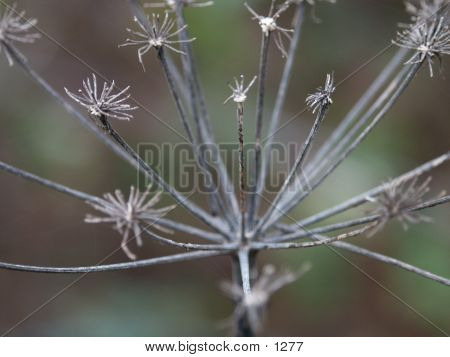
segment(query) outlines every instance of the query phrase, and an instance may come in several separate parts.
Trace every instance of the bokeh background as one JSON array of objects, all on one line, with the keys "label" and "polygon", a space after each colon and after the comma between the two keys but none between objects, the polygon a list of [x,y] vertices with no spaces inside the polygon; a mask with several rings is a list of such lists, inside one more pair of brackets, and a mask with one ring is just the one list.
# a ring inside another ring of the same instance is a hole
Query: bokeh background
[{"label": "bokeh background", "polygon": [[[11,332],[11,336],[166,336],[227,335],[226,323],[232,312],[233,305],[218,289],[219,282],[230,278],[230,262],[226,257],[122,272],[89,274],[30,316],[37,309],[78,277],[0,271],[0,334],[26,318]],[[264,335],[337,336],[436,336],[442,333],[412,310],[416,310],[444,331],[450,332],[449,288],[398,269],[349,254],[343,253],[400,298],[395,298],[326,247],[312,250],[263,254],[261,262],[271,262],[278,266],[295,269],[308,260],[314,267],[305,277],[274,295],[270,308]],[[33,67],[62,93],[65,86],[75,90],[92,71],[85,64],[121,85],[131,85],[133,96],[165,122],[181,131],[161,70],[152,53],[146,57],[146,70],[144,74],[133,49],[117,47],[127,36],[124,28],[132,26],[131,14],[125,0],[19,0],[19,7],[27,10],[27,15],[38,18],[40,28],[48,34],[32,46],[21,46]],[[3,54],[0,60],[0,145],[1,160],[86,192],[99,195],[117,188],[125,190],[136,181],[137,173],[98,142],[16,66],[9,68]],[[448,66],[443,61],[444,75],[430,79],[426,70],[422,70],[411,86],[374,133],[329,180],[327,184],[292,214],[300,219],[398,175],[449,150],[450,128]],[[85,203],[0,172],[0,260],[39,265],[93,265],[119,246],[120,236],[109,227],[83,224],[83,217],[90,209]],[[340,0],[336,6],[321,2],[315,11],[322,23],[315,23],[308,13],[283,121],[303,109],[305,95],[323,82],[326,73],[334,70],[338,82],[389,43],[399,21],[408,21],[402,1],[382,0]],[[187,10],[191,33],[196,37],[195,51],[218,138],[224,142],[234,142],[236,135],[233,108],[221,104],[228,95],[227,80],[240,73],[251,75],[257,72],[260,33],[240,0],[217,0],[214,7]],[[395,221],[373,239],[357,238],[357,243],[417,265],[446,277],[450,277],[450,208],[443,206],[426,212],[436,223],[416,225],[405,232]],[[391,49],[342,85],[336,93],[334,105],[321,134],[321,140],[334,127],[396,50]],[[179,142],[179,138],[144,110],[137,110],[134,121],[117,123],[116,128],[133,144]],[[305,113],[280,131],[277,142],[301,142],[312,117]],[[274,47],[270,54],[270,72],[268,80],[268,109],[273,102],[283,61]],[[448,165],[433,171],[432,195],[449,188],[450,169]],[[172,251],[148,241],[137,253],[142,258],[166,254]],[[248,0],[259,12],[267,11],[269,0]],[[171,217],[187,222],[195,222],[179,207]],[[120,250],[108,262],[125,261],[126,257]],[[254,101],[248,105],[249,118],[253,117]],[[252,120],[248,119],[247,135],[252,135]]]}]

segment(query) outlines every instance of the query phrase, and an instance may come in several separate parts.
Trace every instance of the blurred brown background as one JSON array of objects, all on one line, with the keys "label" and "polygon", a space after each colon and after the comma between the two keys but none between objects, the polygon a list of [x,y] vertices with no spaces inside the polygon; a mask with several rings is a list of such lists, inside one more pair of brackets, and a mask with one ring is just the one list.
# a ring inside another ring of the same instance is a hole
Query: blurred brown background
[{"label": "blurred brown background", "polygon": [[[232,314],[232,305],[218,289],[218,282],[229,277],[230,262],[225,257],[124,272],[89,274],[15,329],[10,335],[45,336],[187,336],[228,334],[220,325]],[[62,93],[64,85],[75,90],[91,72],[80,60],[121,85],[131,85],[134,97],[167,123],[182,131],[153,51],[146,58],[146,73],[142,72],[134,48],[117,49],[127,36],[125,28],[132,25],[130,11],[125,0],[19,0],[19,8],[39,19],[39,27],[55,40],[44,37],[34,45],[20,47],[36,70]],[[393,336],[440,335],[439,331],[327,248],[311,250],[263,254],[261,258],[282,267],[298,268],[304,261],[310,261],[314,268],[304,278],[274,295],[270,308],[265,335],[342,336]],[[118,187],[128,192],[128,185],[136,183],[136,173],[98,142],[16,66],[9,68],[2,53],[0,61],[0,146],[1,160],[83,191],[99,195]],[[430,79],[426,70],[422,70],[409,89],[373,134],[329,180],[327,184],[292,214],[300,218],[361,192],[449,150],[450,121],[448,114],[450,94],[448,80],[440,76]],[[39,265],[92,265],[117,248],[121,237],[109,227],[83,224],[83,217],[91,209],[81,202],[0,172],[0,260]],[[320,4],[315,11],[323,23],[317,24],[307,15],[301,47],[284,116],[284,121],[303,108],[304,96],[323,82],[326,73],[334,70],[338,82],[389,43],[399,21],[408,21],[402,2],[389,0],[339,0],[337,5]],[[221,104],[228,95],[227,80],[240,73],[256,74],[259,51],[259,32],[240,0],[217,0],[214,7],[187,10],[191,33],[196,37],[195,51],[218,138],[225,142],[233,142],[236,135],[233,108]],[[395,221],[373,239],[358,238],[355,242],[450,278],[450,236],[449,207],[443,206],[426,212],[436,223],[416,225],[405,232]],[[449,288],[398,269],[345,253],[354,262],[446,332],[450,332]],[[77,277],[0,271],[0,334],[24,318]],[[334,127],[396,50],[392,49],[337,89],[334,104],[320,138]],[[180,138],[143,110],[138,110],[132,122],[118,123],[117,128],[133,145],[144,142],[178,142]],[[283,142],[299,141],[312,117],[305,113],[280,132],[277,140]],[[283,60],[273,48],[268,86],[269,106],[273,102]],[[449,165],[434,171],[433,194],[449,187],[450,169]],[[141,258],[165,254],[170,251],[148,241],[142,249],[133,248]],[[259,12],[267,11],[269,0],[248,0]],[[180,207],[172,218],[190,220]],[[125,261],[126,257],[119,251],[108,262]],[[56,42],[71,51],[78,59],[62,49]],[[444,62],[444,77],[450,73]]]}]

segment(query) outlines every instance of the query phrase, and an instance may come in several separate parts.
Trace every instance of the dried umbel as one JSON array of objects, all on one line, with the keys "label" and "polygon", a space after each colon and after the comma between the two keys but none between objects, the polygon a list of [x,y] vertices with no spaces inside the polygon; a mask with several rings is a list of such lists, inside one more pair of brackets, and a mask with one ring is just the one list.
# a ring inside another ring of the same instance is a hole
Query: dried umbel
[{"label": "dried umbel", "polygon": [[282,13],[288,9],[290,4],[289,1],[285,2],[275,11],[275,0],[272,0],[271,6],[269,12],[268,16],[264,16],[257,14],[246,2],[245,5],[249,11],[253,15],[253,19],[258,21],[258,23],[263,33],[267,37],[270,33],[275,33],[275,43],[277,47],[280,51],[283,57],[287,57],[287,53],[285,45],[284,46],[283,35],[288,41],[292,40],[291,34],[294,30],[284,28],[278,25],[277,21]]},{"label": "dried umbel", "polygon": [[131,95],[127,93],[130,87],[129,86],[118,92],[113,94],[113,91],[116,86],[114,81],[111,83],[104,82],[101,92],[99,94],[96,75],[92,73],[92,79],[88,78],[82,82],[84,91],[80,88],[77,94],[71,92],[66,88],[64,88],[68,96],[87,109],[89,113],[95,117],[99,118],[104,115],[107,118],[113,118],[121,120],[129,120],[134,117],[128,112],[138,109],[138,107],[133,107],[125,102],[130,99]]},{"label": "dried umbel", "polygon": [[434,17],[428,21],[420,21],[397,33],[397,39],[392,42],[398,46],[414,50],[415,54],[405,63],[409,64],[420,63],[426,60],[427,61],[431,77],[433,77],[433,63],[436,58],[440,60],[442,55],[446,55],[450,54],[450,32],[447,18],[443,16],[438,17]]},{"label": "dried umbel", "polygon": [[154,48],[158,50],[163,48],[167,48],[179,54],[186,54],[182,51],[177,49],[172,45],[191,42],[195,40],[195,38],[186,40],[174,40],[173,38],[186,29],[187,25],[184,26],[174,31],[175,21],[169,17],[169,13],[166,13],[162,22],[159,14],[152,14],[152,22],[147,16],[147,23],[142,23],[136,16],[134,20],[138,25],[141,31],[135,31],[127,28],[127,31],[136,37],[133,39],[126,39],[126,42],[118,47],[129,46],[139,46],[138,55],[139,61],[145,71],[143,57],[150,49]]},{"label": "dried umbel", "polygon": [[34,43],[36,39],[40,38],[40,33],[29,33],[37,23],[37,19],[25,19],[25,11],[17,12],[15,3],[10,7],[6,6],[0,20],[0,52],[3,50],[10,66],[12,66],[14,62],[8,48],[8,44],[15,42],[24,43]]},{"label": "dried umbel", "polygon": [[393,180],[386,184],[385,188],[380,195],[374,198],[370,197],[367,200],[378,204],[372,213],[380,216],[378,223],[374,228],[369,231],[368,236],[372,236],[379,232],[390,220],[397,219],[402,225],[405,230],[408,228],[408,224],[416,224],[422,222],[430,222],[430,219],[414,209],[424,202],[424,197],[429,191],[429,185],[431,176],[418,185],[418,177],[414,177],[410,182],[400,182]]},{"label": "dried umbel", "polygon": [[[129,240],[135,239],[138,246],[142,246],[142,237],[143,231],[154,228],[165,233],[172,233],[158,223],[159,219],[175,208],[175,205],[159,208],[154,208],[160,201],[162,192],[160,191],[150,197],[151,184],[146,191],[142,193],[132,186],[127,201],[120,190],[116,190],[114,194],[106,193],[103,200],[97,203],[91,202],[87,202],[92,207],[106,216],[100,216],[87,215],[85,219],[85,223],[112,223],[114,227],[122,236],[122,241],[121,245],[122,249],[130,259],[135,260],[137,256],[131,252],[127,245]],[[130,237],[131,231],[135,236]]]},{"label": "dried umbel", "polygon": [[314,113],[321,108],[326,107],[333,103],[331,96],[335,90],[334,82],[332,74],[327,74],[325,83],[323,87],[318,87],[316,92],[311,94],[306,98],[306,102],[310,110]]},{"label": "dried umbel", "polygon": [[[271,202],[265,195],[265,176],[271,163],[273,149],[269,141],[266,148],[269,155],[261,156],[265,129],[265,96],[274,88],[264,86],[268,75],[268,53],[272,41],[280,41],[271,33],[283,31],[277,24],[278,16],[293,5],[293,33],[274,103],[272,117],[267,132],[269,139],[280,130],[280,122],[297,54],[299,47],[303,23],[306,0],[284,1],[276,10],[274,1],[267,17],[259,16],[250,9],[262,28],[255,116],[247,122],[255,127],[254,154],[251,168],[244,164],[244,106],[256,79],[245,85],[244,78],[236,79],[227,101],[234,101],[237,112],[239,149],[240,197],[237,192],[212,132],[213,126],[196,66],[184,16],[185,6],[176,6],[176,23],[166,16],[162,22],[156,17],[149,21],[138,0],[128,0],[134,15],[140,19],[139,25],[142,32],[131,32],[137,37],[126,44],[138,46],[139,59],[153,47],[166,78],[169,90],[202,174],[210,168],[215,174],[212,181],[218,188],[207,192],[215,195],[204,207],[167,182],[152,165],[145,161],[109,123],[107,118],[129,119],[131,107],[125,102],[130,98],[126,90],[113,94],[113,86],[105,84],[99,93],[95,76],[84,82],[81,94],[68,93],[70,97],[88,109],[88,113],[108,123],[108,130],[97,130],[87,115],[74,110],[69,98],[61,95],[26,62],[16,55],[14,43],[2,41],[13,54],[11,58],[49,94],[93,133],[104,144],[167,194],[177,204],[190,214],[187,224],[165,216],[173,207],[156,207],[162,193],[150,194],[150,188],[143,194],[132,187],[128,199],[119,190],[100,198],[43,178],[0,161],[0,169],[88,203],[97,211],[97,215],[87,215],[86,222],[111,224],[122,236],[122,249],[129,258],[136,259],[126,243],[135,239],[140,246],[142,234],[156,242],[187,251],[129,262],[71,267],[33,266],[0,262],[0,268],[45,273],[84,273],[118,270],[185,261],[209,257],[228,256],[232,265],[233,283],[226,285],[227,292],[236,301],[235,322],[240,336],[254,334],[260,327],[271,295],[283,286],[294,281],[300,275],[287,272],[276,272],[272,266],[259,268],[259,252],[288,249],[311,249],[320,246],[347,251],[397,267],[450,287],[450,279],[437,275],[413,265],[359,246],[355,238],[369,232],[376,225],[379,231],[389,219],[398,219],[406,224],[427,220],[418,212],[450,202],[450,195],[427,201],[428,180],[421,184],[412,180],[450,161],[450,152],[446,152],[399,176],[389,184],[380,184],[335,205],[328,206],[312,215],[295,220],[289,215],[315,192],[366,139],[387,115],[413,82],[422,65],[448,52],[448,24],[440,16],[426,21],[426,27],[416,33],[413,26],[401,34],[405,46],[419,52],[412,66],[402,67],[406,50],[400,48],[371,85],[313,155],[309,155],[312,147],[318,144],[316,139],[323,120],[331,113],[330,106],[335,88],[332,75],[327,75],[325,84],[307,98],[308,108],[318,114],[283,184]],[[166,48],[180,52],[171,46],[180,42],[184,54],[179,62],[166,55]],[[372,201],[377,205],[371,215],[361,215],[361,208]],[[172,229],[178,233],[173,240],[158,235],[155,231],[170,233]],[[212,156],[196,148],[204,144],[212,145]],[[341,214],[352,215],[350,220],[339,220]],[[248,173],[250,181],[247,201],[246,179]],[[201,242],[185,242],[189,236]],[[177,33],[182,41],[171,40]],[[353,237],[355,242],[343,242]],[[268,208],[261,200],[271,204]],[[183,1],[183,5],[194,2]],[[330,218],[336,222],[327,223]],[[307,212],[301,209],[297,213]]]}]

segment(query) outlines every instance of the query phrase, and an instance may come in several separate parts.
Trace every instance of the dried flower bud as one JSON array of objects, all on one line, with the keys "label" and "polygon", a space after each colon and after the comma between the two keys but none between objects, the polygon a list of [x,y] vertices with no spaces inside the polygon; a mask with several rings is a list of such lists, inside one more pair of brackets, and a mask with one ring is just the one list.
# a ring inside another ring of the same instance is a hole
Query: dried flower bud
[{"label": "dried flower bud", "polygon": [[268,16],[262,16],[258,14],[246,3],[245,4],[249,12],[253,15],[253,19],[258,21],[260,27],[264,35],[267,36],[271,33],[276,33],[275,40],[275,44],[282,54],[283,58],[287,56],[287,52],[283,40],[283,35],[288,41],[292,41],[291,34],[294,30],[284,28],[277,25],[277,20],[283,12],[287,10],[290,5],[289,1],[284,2],[278,9],[279,10],[275,11],[275,0],[272,0],[271,7]]},{"label": "dried flower bud", "polygon": [[426,60],[428,64],[431,78],[433,75],[433,62],[436,57],[440,60],[441,56],[450,54],[450,31],[445,17],[441,16],[442,17],[433,17],[432,21],[422,21],[412,25],[397,33],[397,39],[392,42],[401,47],[411,49],[416,51],[414,55],[405,64],[411,64],[424,62]]},{"label": "dried flower bud", "polygon": [[378,206],[372,213],[380,216],[378,223],[373,229],[369,231],[368,236],[372,236],[380,231],[390,220],[395,218],[399,220],[405,230],[408,228],[408,224],[416,224],[422,222],[430,222],[429,218],[411,209],[423,203],[423,198],[429,191],[429,184],[432,178],[430,177],[421,184],[417,186],[418,177],[416,177],[409,183],[392,181],[386,184],[384,191],[376,198],[368,197],[368,201],[376,203]]},{"label": "dried flower bud", "polygon": [[[159,203],[162,192],[158,191],[153,197],[147,199],[150,193],[151,185],[146,190],[143,194],[131,186],[128,200],[126,201],[123,194],[120,190],[116,190],[114,195],[110,193],[104,194],[104,200],[100,203],[96,203],[88,202],[93,208],[105,214],[107,216],[99,217],[91,215],[87,215],[85,219],[85,223],[110,223],[114,224],[114,229],[118,231],[122,236],[121,248],[130,259],[134,260],[137,257],[128,248],[127,243],[132,239],[136,239],[138,246],[142,246],[142,231],[148,228],[152,227],[166,233],[173,233],[157,223],[159,219],[175,208],[174,205],[161,208],[154,208],[155,205]],[[130,237],[130,232],[133,232],[134,237]]]},{"label": "dried flower bud", "polygon": [[245,79],[243,75],[240,76],[240,81],[236,78],[234,78],[235,82],[235,86],[233,87],[230,83],[229,86],[232,91],[232,95],[225,100],[224,104],[228,103],[231,99],[236,103],[241,104],[245,102],[247,98],[247,94],[248,92],[255,82],[258,76],[254,76],[254,77],[250,83],[248,84],[246,88],[245,89],[244,82]]},{"label": "dried flower bud", "polygon": [[111,94],[115,86],[114,80],[110,85],[106,82],[104,83],[103,88],[100,94],[98,93],[96,75],[92,73],[92,83],[90,77],[83,81],[84,92],[79,88],[79,94],[74,94],[65,88],[66,93],[75,101],[84,107],[87,108],[89,113],[97,118],[103,116],[115,118],[121,120],[130,120],[133,116],[127,112],[135,110],[139,107],[132,107],[124,102],[130,98],[130,94],[126,94],[130,87],[129,86],[115,94]]},{"label": "dried flower bud", "polygon": [[166,13],[161,24],[159,13],[158,15],[152,14],[152,21],[147,17],[148,22],[144,25],[136,16],[134,19],[142,31],[142,32],[132,30],[127,28],[128,32],[135,36],[135,39],[127,39],[124,44],[119,45],[119,47],[128,46],[140,46],[138,50],[138,55],[139,61],[145,72],[145,67],[143,61],[143,57],[151,48],[160,49],[164,47],[182,55],[186,54],[172,46],[181,43],[191,42],[195,40],[195,38],[186,40],[170,40],[175,36],[185,29],[187,25],[172,32],[175,26],[174,20],[169,18],[168,12]]},{"label": "dried flower bud", "polygon": [[331,96],[335,91],[333,75],[331,74],[327,74],[325,84],[322,89],[322,87],[318,87],[316,92],[311,94],[306,98],[306,102],[310,110],[314,113],[319,109],[331,105],[333,102]]}]

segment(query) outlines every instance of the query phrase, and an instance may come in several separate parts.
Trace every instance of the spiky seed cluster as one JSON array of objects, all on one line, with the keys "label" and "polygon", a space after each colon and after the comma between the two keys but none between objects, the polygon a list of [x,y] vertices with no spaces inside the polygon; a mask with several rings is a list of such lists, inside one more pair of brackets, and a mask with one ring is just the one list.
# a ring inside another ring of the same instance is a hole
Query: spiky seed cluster
[{"label": "spiky seed cluster", "polygon": [[434,17],[439,15],[449,4],[448,0],[418,0],[414,1],[405,1],[406,11],[411,15],[411,19],[413,22],[426,21],[432,20]]},{"label": "spiky seed cluster", "polygon": [[388,221],[395,218],[399,220],[405,230],[408,228],[408,224],[416,224],[422,222],[430,222],[429,218],[417,212],[410,210],[424,202],[423,198],[429,191],[429,185],[431,177],[427,178],[422,184],[418,185],[418,177],[416,177],[409,183],[392,181],[386,184],[384,191],[376,198],[369,197],[368,200],[377,204],[379,206],[372,212],[380,217],[378,223],[373,229],[369,231],[368,236],[372,236],[380,231],[386,225]]},{"label": "spiky seed cluster", "polygon": [[28,43],[34,43],[36,39],[40,38],[40,34],[36,33],[28,33],[37,23],[37,19],[25,19],[25,11],[16,12],[17,4],[13,4],[11,7],[6,7],[0,19],[0,52],[3,50],[10,66],[13,66],[13,60],[8,48],[6,45],[11,42]]},{"label": "spiky seed cluster", "polygon": [[250,294],[245,294],[240,286],[226,282],[221,284],[221,288],[226,295],[238,303],[235,312],[238,317],[247,317],[253,331],[258,331],[262,328],[268,303],[273,294],[284,287],[294,282],[310,268],[309,265],[304,267],[301,272],[295,273],[288,271],[277,271],[273,265],[267,265],[263,267],[261,274],[252,287]]},{"label": "spiky seed cluster", "polygon": [[98,92],[97,81],[95,74],[92,74],[92,80],[88,78],[82,82],[84,91],[80,88],[77,95],[65,88],[66,93],[75,101],[87,109],[90,114],[96,117],[104,116],[121,120],[128,120],[134,117],[129,112],[137,109],[139,107],[132,107],[124,102],[128,100],[131,95],[127,93],[130,87],[129,86],[115,94],[111,94],[115,86],[114,80],[110,85],[106,81],[104,84],[101,93]]},{"label": "spiky seed cluster", "polygon": [[240,82],[237,78],[233,78],[235,82],[234,87],[230,84],[228,84],[229,87],[232,91],[232,95],[227,98],[224,103],[225,104],[232,100],[236,103],[241,104],[245,102],[247,98],[247,94],[248,92],[255,82],[258,76],[254,76],[254,77],[250,83],[249,83],[246,88],[244,83],[245,79],[244,75],[240,75]]},{"label": "spiky seed cluster", "polygon": [[183,51],[177,49],[172,45],[195,41],[195,38],[186,40],[170,40],[184,30],[188,26],[186,25],[172,32],[175,26],[175,21],[169,17],[168,13],[166,13],[162,22],[161,21],[159,14],[152,14],[152,22],[147,16],[147,23],[143,24],[136,16],[134,20],[138,25],[142,32],[132,30],[127,28],[128,32],[135,36],[135,39],[130,39],[128,38],[124,44],[119,45],[119,47],[128,46],[140,46],[138,50],[138,55],[139,61],[145,72],[145,67],[143,61],[143,57],[151,48],[160,49],[164,47],[178,53],[184,55]]},{"label": "spiky seed cluster", "polygon": [[258,21],[258,23],[264,35],[267,36],[271,33],[276,33],[276,36],[274,37],[276,46],[280,51],[283,57],[287,57],[287,52],[283,40],[283,35],[288,41],[292,41],[291,33],[294,31],[291,29],[287,29],[277,25],[277,21],[281,14],[286,11],[289,7],[291,3],[288,1],[284,2],[275,12],[275,0],[272,0],[271,6],[269,12],[268,16],[263,16],[258,14],[246,3],[244,4],[248,10],[253,16],[253,19]]},{"label": "spiky seed cluster", "polygon": [[436,57],[440,60],[441,56],[450,54],[450,32],[446,18],[443,16],[439,17],[434,17],[432,21],[422,21],[412,25],[404,30],[397,33],[397,39],[392,42],[401,47],[402,47],[414,50],[417,52],[405,63],[410,64],[419,63],[426,60],[428,64],[431,78],[433,75],[433,62]]},{"label": "spiky seed cluster", "polygon": [[334,79],[332,74],[327,74],[325,83],[323,87],[318,87],[316,92],[309,95],[306,99],[307,106],[314,114],[317,110],[330,105],[333,103],[331,96],[334,93],[335,89],[334,83]]},{"label": "spiky seed cluster", "polygon": [[[95,209],[107,215],[102,217],[87,215],[85,219],[86,223],[113,223],[115,228],[122,236],[121,248],[130,259],[135,260],[137,256],[130,251],[127,245],[129,240],[136,239],[137,245],[142,247],[142,232],[148,228],[155,228],[165,233],[172,233],[172,231],[168,230],[157,223],[159,219],[175,208],[174,205],[161,208],[154,208],[160,201],[162,192],[160,190],[152,197],[148,199],[152,185],[149,185],[146,191],[142,193],[132,186],[130,192],[128,200],[126,200],[123,194],[120,190],[116,190],[114,194],[109,193],[105,194],[103,202],[97,203],[87,202]],[[130,237],[130,232],[133,232],[134,237]]]},{"label": "spiky seed cluster", "polygon": [[[169,8],[173,10],[175,10],[177,5],[177,0],[165,0],[164,2],[148,3],[144,4],[144,7],[149,8]],[[187,7],[197,7],[197,8],[210,6],[214,4],[214,2],[212,1],[194,0],[178,0],[178,2]]]}]

